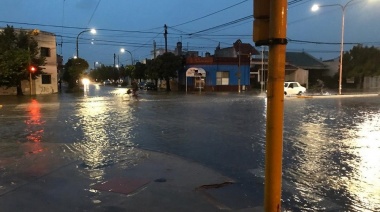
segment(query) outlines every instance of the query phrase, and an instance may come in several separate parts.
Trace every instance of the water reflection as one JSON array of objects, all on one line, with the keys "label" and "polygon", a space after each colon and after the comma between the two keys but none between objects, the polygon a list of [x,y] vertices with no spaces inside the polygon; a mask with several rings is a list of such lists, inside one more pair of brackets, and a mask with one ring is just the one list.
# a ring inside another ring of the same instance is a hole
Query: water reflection
[{"label": "water reflection", "polygon": [[39,153],[43,151],[43,149],[41,143],[42,137],[44,134],[44,127],[45,121],[41,121],[41,106],[39,102],[37,100],[33,99],[27,107],[28,114],[28,118],[25,122],[26,126],[27,138],[26,136],[27,141],[32,142],[26,144],[27,152],[28,153]]},{"label": "water reflection", "polygon": [[375,211],[376,210],[380,209],[380,154],[380,114],[377,113],[373,114],[368,114],[362,117],[363,122],[358,125],[355,131],[351,133],[354,137],[346,140],[350,147],[349,151],[351,154],[356,156],[347,162],[352,170],[351,174],[343,179],[340,183],[341,184],[345,185],[349,193],[351,199],[355,202],[361,202],[360,206],[353,205],[353,209],[358,210],[363,208]]},{"label": "water reflection", "polygon": [[[285,157],[284,178],[294,184],[294,190],[289,191],[292,195],[287,204],[298,205],[300,209],[309,210],[341,210],[345,208],[351,211],[378,211],[380,207],[380,134],[380,114],[376,106],[358,101],[335,99],[337,100],[309,101],[300,109],[295,109],[291,112],[287,111],[287,115],[292,114],[291,118],[287,117],[288,125],[285,125],[285,134],[286,144],[284,149]],[[293,116],[295,111],[300,117]],[[294,106],[294,102],[286,104]]]},{"label": "water reflection", "polygon": [[44,123],[41,119],[40,105],[37,100],[33,99],[29,105],[27,109],[29,112],[29,119],[25,121],[27,127],[26,131],[28,132],[27,140],[30,141],[36,142],[40,142],[43,134],[44,132],[44,128],[43,130],[42,126]]},{"label": "water reflection", "polygon": [[83,139],[73,144],[72,150],[80,157],[83,162],[81,166],[86,174],[91,178],[99,181],[102,179],[105,173],[104,168],[108,166],[113,165],[118,162],[127,158],[129,153],[128,149],[133,148],[133,144],[128,140],[130,131],[132,126],[128,123],[135,118],[133,118],[133,108],[128,107],[120,111],[114,111],[114,104],[121,104],[113,98],[112,101],[104,97],[94,97],[92,98],[86,98],[77,105],[76,115],[74,114],[72,120],[75,126],[80,127],[75,130],[81,130],[83,133]]}]

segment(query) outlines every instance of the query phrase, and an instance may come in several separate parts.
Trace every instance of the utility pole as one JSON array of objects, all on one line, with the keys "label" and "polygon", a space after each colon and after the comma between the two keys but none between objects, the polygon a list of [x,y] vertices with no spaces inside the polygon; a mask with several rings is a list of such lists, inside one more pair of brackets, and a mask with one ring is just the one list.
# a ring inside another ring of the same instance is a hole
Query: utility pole
[{"label": "utility pole", "polygon": [[153,40],[153,47],[154,51],[153,54],[153,59],[157,58],[156,57],[156,42],[157,41]]},{"label": "utility pole", "polygon": [[165,43],[165,53],[167,53],[167,34],[168,34],[167,30],[167,26],[165,23],[164,27],[165,31],[164,33]]},{"label": "utility pole", "polygon": [[113,66],[115,71],[116,65],[116,56],[115,52],[113,56],[114,63]]},{"label": "utility pole", "polygon": [[265,79],[264,76],[264,55],[265,47],[262,47],[262,53],[261,57],[262,55],[261,62],[261,71],[259,71],[259,78],[258,80],[260,81],[261,93],[263,93],[264,79]]},{"label": "utility pole", "polygon": [[254,23],[253,38],[256,46],[269,45],[268,75],[267,96],[266,140],[265,167],[264,211],[269,212],[281,212],[282,172],[283,138],[284,102],[285,58],[287,40],[286,37],[287,13],[287,0],[254,0]]},{"label": "utility pole", "polygon": [[239,45],[238,58],[238,74],[237,72],[238,80],[238,90],[239,94],[241,92],[241,88],[240,83],[241,85],[241,66],[240,68],[241,64],[241,44],[239,41]]},{"label": "utility pole", "polygon": [[114,68],[116,64],[116,54],[114,53],[113,57],[114,63]]}]

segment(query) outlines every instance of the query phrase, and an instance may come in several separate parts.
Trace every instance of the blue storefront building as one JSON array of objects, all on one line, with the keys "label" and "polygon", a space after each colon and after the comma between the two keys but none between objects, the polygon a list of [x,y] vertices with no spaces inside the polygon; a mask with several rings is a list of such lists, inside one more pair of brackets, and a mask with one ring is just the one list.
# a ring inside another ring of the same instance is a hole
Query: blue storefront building
[{"label": "blue storefront building", "polygon": [[186,59],[186,65],[184,70],[179,75],[179,82],[181,90],[186,90],[191,91],[195,90],[214,91],[232,91],[247,90],[250,86],[250,57],[246,56],[234,57],[220,57],[210,56],[208,57],[190,57]]}]

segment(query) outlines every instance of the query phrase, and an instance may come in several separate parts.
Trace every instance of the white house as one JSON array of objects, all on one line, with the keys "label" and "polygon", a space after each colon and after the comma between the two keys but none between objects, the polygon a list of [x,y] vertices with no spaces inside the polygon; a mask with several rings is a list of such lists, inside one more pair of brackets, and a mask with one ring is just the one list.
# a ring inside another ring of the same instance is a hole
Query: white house
[{"label": "white house", "polygon": [[[39,51],[40,55],[46,57],[46,62],[45,66],[42,66],[43,70],[46,74],[41,75],[36,79],[31,82],[31,87],[27,79],[22,82],[22,89],[24,94],[30,94],[34,95],[58,93],[57,65],[56,42],[56,38],[55,34],[47,32],[35,30],[25,30],[28,31],[34,31],[33,35],[34,39],[38,42]],[[0,95],[16,95],[17,93],[16,87],[6,89],[6,87],[0,87]],[[30,93],[30,86],[32,91]]]}]

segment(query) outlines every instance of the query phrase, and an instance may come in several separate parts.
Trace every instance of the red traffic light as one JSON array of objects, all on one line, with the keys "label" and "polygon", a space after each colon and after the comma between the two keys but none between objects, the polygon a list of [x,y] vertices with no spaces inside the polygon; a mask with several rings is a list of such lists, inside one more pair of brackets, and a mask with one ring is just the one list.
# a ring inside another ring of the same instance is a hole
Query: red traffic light
[{"label": "red traffic light", "polygon": [[36,67],[32,66],[30,66],[29,69],[31,72],[35,72],[37,70]]}]

